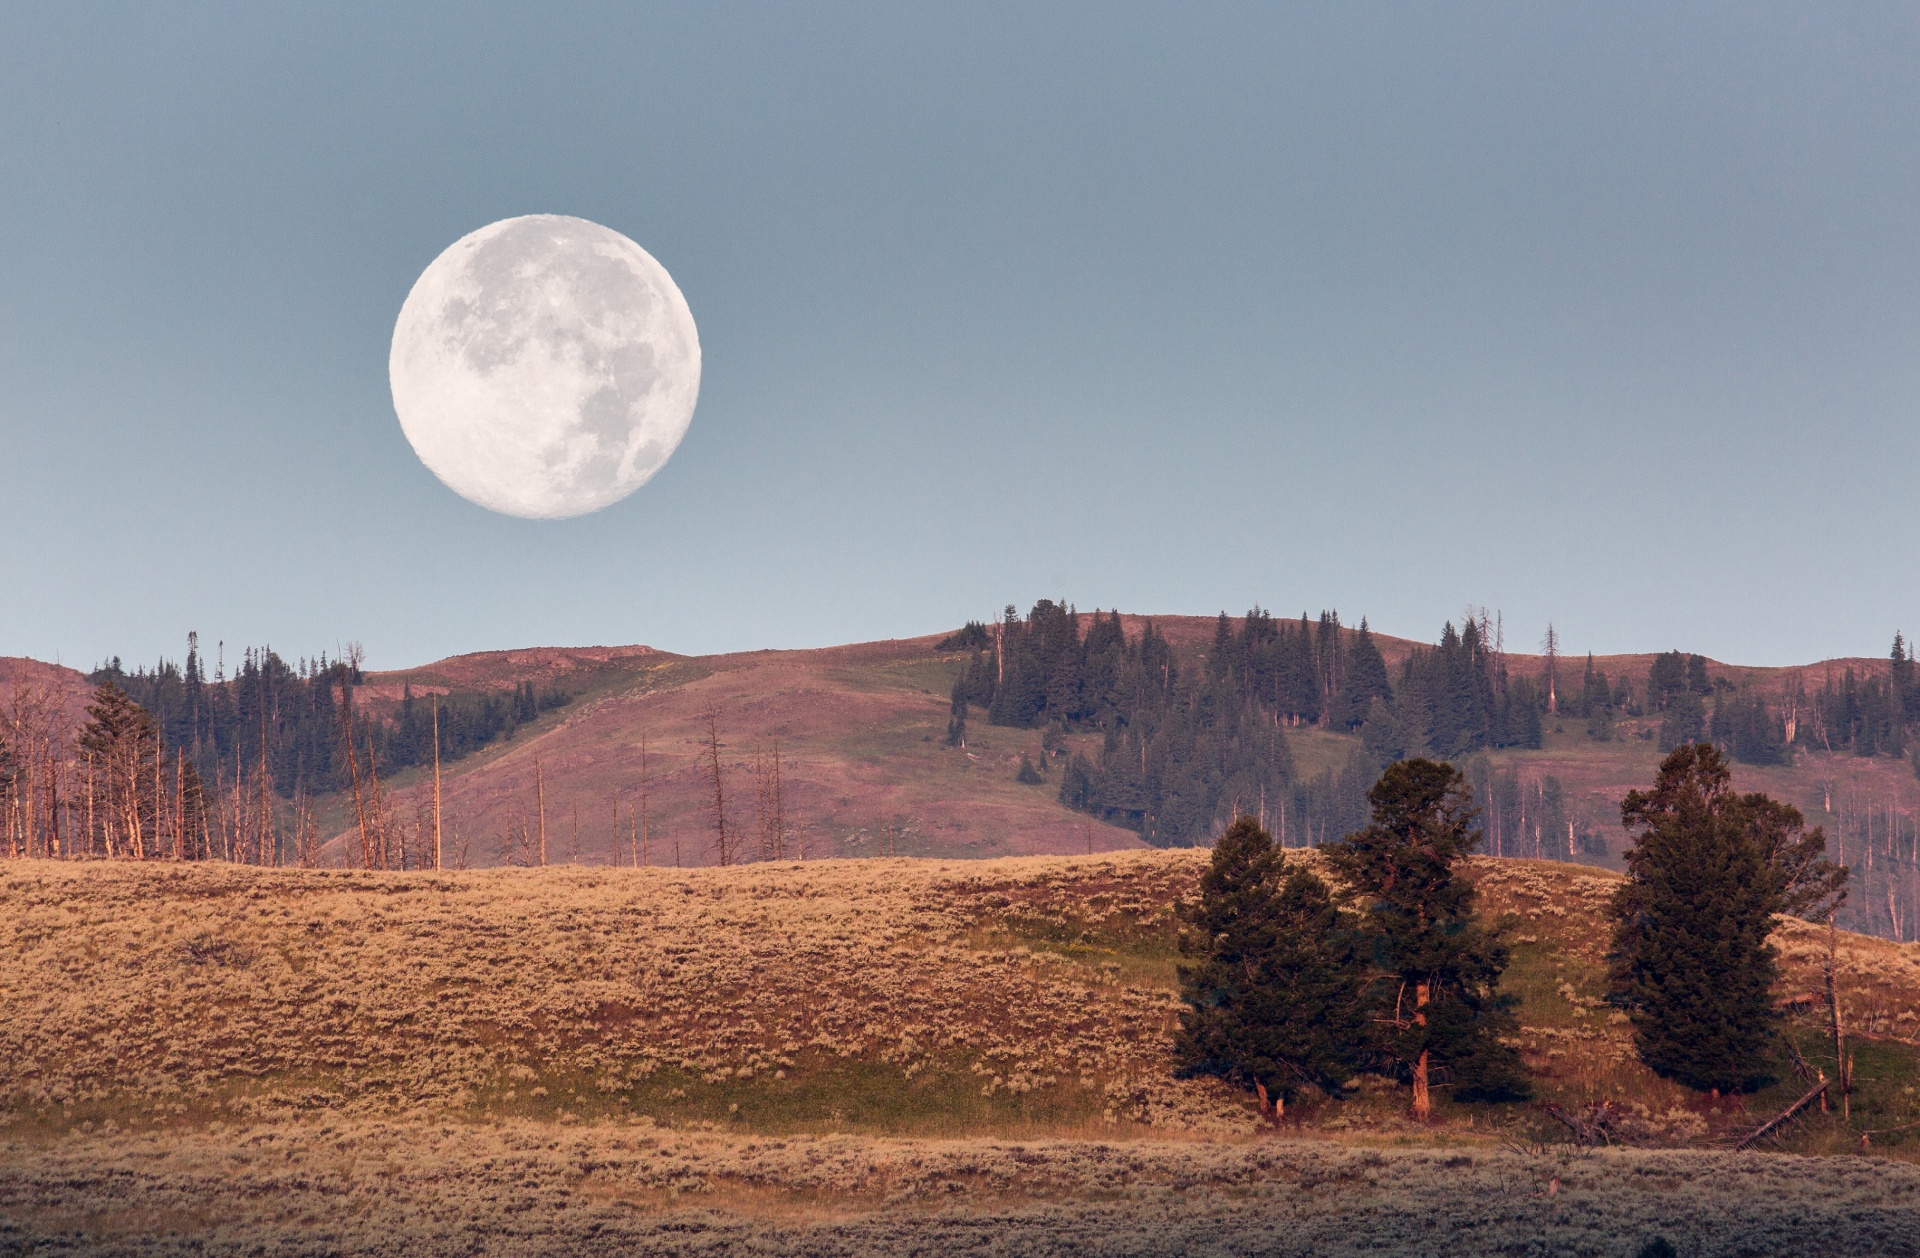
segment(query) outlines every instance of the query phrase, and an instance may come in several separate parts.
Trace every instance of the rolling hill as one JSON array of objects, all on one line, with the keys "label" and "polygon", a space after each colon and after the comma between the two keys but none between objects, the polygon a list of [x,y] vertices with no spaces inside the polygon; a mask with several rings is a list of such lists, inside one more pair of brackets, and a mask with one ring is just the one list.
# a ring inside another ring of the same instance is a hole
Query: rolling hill
[{"label": "rolling hill", "polygon": [[[748,859],[758,858],[755,757],[779,748],[792,840],[811,857],[898,854],[953,857],[1080,853],[1140,847],[1138,836],[1060,805],[1057,773],[1035,787],[1014,780],[1022,755],[1044,764],[1038,731],[993,727],[976,718],[965,750],[945,746],[949,688],[965,656],[938,650],[939,634],[921,638],[813,650],[684,657],[638,648],[515,651],[462,657],[373,677],[369,690],[381,703],[451,688],[509,689],[523,680],[564,689],[577,698],[507,743],[448,768],[443,777],[445,815],[463,843],[463,864],[479,866],[522,860],[545,794],[549,861],[632,862],[643,740],[648,758],[649,863],[693,865],[712,860],[712,779],[701,761],[711,715],[720,738],[730,813]],[[1893,937],[1915,938],[1920,785],[1905,759],[1801,750],[1789,766],[1737,766],[1736,785],[1791,801],[1828,830],[1834,852],[1857,868],[1848,924]],[[1621,720],[1611,741],[1595,742],[1579,720],[1548,721],[1541,749],[1492,751],[1486,765],[1525,784],[1557,783],[1571,827],[1563,842],[1511,843],[1489,832],[1489,852],[1620,868],[1619,801],[1627,790],[1650,784],[1660,757],[1652,738],[1659,719]],[[1858,677],[1886,676],[1887,661],[1858,659],[1771,670],[1710,662],[1710,674],[1776,696],[1796,679],[1807,691],[1851,668]],[[1288,733],[1300,777],[1338,768],[1359,745],[1358,737],[1302,727]],[[1153,624],[1186,652],[1203,652],[1215,631],[1212,617],[1158,617]],[[395,809],[405,824],[417,826],[431,785],[414,771],[393,781]],[[1644,680],[1652,655],[1617,655],[1594,659],[1610,675]],[[1508,654],[1506,664],[1516,676],[1541,676],[1547,664],[1539,655]],[[1376,634],[1390,668],[1420,644]],[[336,850],[344,850],[350,815],[336,802]],[[1145,618],[1125,617],[1128,633],[1137,634]],[[1584,661],[1560,662],[1575,678]],[[1069,743],[1092,747],[1098,738],[1082,735]]]},{"label": "rolling hill", "polygon": [[[893,854],[948,858],[1081,853],[1142,847],[1138,835],[1066,808],[1058,801],[1058,766],[1037,786],[1014,780],[1022,755],[1044,766],[1039,731],[996,727],[974,719],[965,749],[945,745],[949,689],[966,656],[937,650],[944,635],[825,648],[686,657],[641,646],[492,651],[369,676],[356,701],[375,714],[390,714],[408,691],[420,700],[452,691],[508,694],[525,682],[572,699],[480,752],[443,767],[444,863],[468,867],[537,862],[542,816],[549,863],[703,865],[716,858],[712,777],[704,758],[710,718],[718,735],[726,812],[739,859],[763,855],[759,764],[779,751],[785,853],[809,858]],[[1792,802],[1829,833],[1832,851],[1855,868],[1855,891],[1844,920],[1853,927],[1904,940],[1920,935],[1920,784],[1906,759],[1800,749],[1790,766],[1737,766],[1735,784]],[[1551,784],[1563,800],[1565,834],[1515,839],[1489,826],[1488,852],[1619,868],[1618,802],[1627,790],[1650,783],[1659,758],[1653,738],[1657,717],[1620,721],[1611,741],[1595,742],[1579,720],[1547,720],[1542,748],[1488,752],[1482,768],[1533,792]],[[1887,676],[1887,660],[1837,659],[1797,668],[1757,668],[1709,662],[1711,675],[1777,698],[1793,683],[1808,691],[1852,668],[1858,678]],[[32,661],[0,660],[0,709],[19,688],[61,695],[67,721],[76,723],[87,691],[80,673]],[[430,774],[412,768],[382,782],[394,825],[416,845],[429,832]],[[1361,743],[1353,736],[1300,726],[1287,734],[1299,777],[1338,770]],[[357,860],[357,827],[350,793],[316,800],[326,863]],[[1187,653],[1204,653],[1215,632],[1213,617],[1153,617],[1155,628]],[[1652,655],[1596,656],[1595,667],[1644,682]],[[1503,657],[1510,674],[1538,678],[1547,668],[1542,656],[1510,653]],[[1374,635],[1390,669],[1420,643]],[[645,853],[637,852],[643,792],[648,823]],[[1561,660],[1562,677],[1576,680],[1585,660]],[[1125,616],[1127,632],[1138,635],[1146,618]],[[1098,737],[1082,735],[1068,744],[1091,749]]]},{"label": "rolling hill", "polygon": [[[0,1248],[29,1253],[474,1252],[897,1252],[910,1247],[992,1253],[1014,1227],[1042,1252],[1162,1252],[1175,1243],[1271,1253],[1629,1253],[1658,1236],[1690,1253],[1909,1252],[1920,1102],[1914,1098],[1920,946],[1843,935],[1839,971],[1860,1081],[1848,1115],[1809,1113],[1766,1147],[1852,1156],[1788,1159],[1726,1149],[1805,1087],[1783,1049],[1774,1086],[1750,1097],[1700,1097],[1654,1077],[1634,1059],[1624,1026],[1600,1004],[1608,874],[1547,862],[1477,858],[1469,867],[1487,910],[1510,921],[1521,1052],[1543,1100],[1577,1114],[1609,1101],[1619,1148],[1576,1148],[1542,1105],[1439,1103],[1433,1127],[1407,1122],[1401,1088],[1369,1078],[1345,1098],[1292,1107],[1284,1133],[1271,1132],[1246,1096],[1212,1080],[1175,1078],[1167,1052],[1176,999],[1173,904],[1192,893],[1205,853],[1145,851],[981,861],[829,860],[695,870],[559,868],[409,873],[35,860],[0,862],[0,1071]],[[1816,982],[1825,932],[1792,922],[1781,929],[1786,999]],[[1792,1014],[1787,1035],[1813,1069],[1833,1066],[1818,1018]]]}]

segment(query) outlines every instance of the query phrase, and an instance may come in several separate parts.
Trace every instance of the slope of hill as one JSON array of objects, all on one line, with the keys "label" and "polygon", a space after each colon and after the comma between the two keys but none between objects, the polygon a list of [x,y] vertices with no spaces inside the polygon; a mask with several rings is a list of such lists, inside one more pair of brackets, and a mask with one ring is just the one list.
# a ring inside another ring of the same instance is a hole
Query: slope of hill
[{"label": "slope of hill", "polygon": [[[894,853],[944,857],[1079,853],[1140,847],[1138,836],[1060,805],[1057,771],[1035,786],[1014,780],[1023,754],[1042,764],[1040,732],[971,722],[965,750],[945,745],[949,690],[965,656],[937,651],[938,636],[817,650],[683,657],[636,647],[489,653],[371,677],[371,692],[390,704],[409,685],[417,696],[450,687],[507,690],[525,680],[563,688],[578,698],[510,741],[448,767],[444,779],[450,862],[481,866],[529,860],[544,804],[550,862],[634,863],[645,742],[650,864],[699,865],[714,859],[713,792],[703,749],[711,716],[720,737],[728,813],[744,860],[761,856],[756,758],[780,750],[789,847],[813,857]],[[1906,759],[1801,750],[1789,766],[1736,766],[1736,786],[1766,792],[1801,807],[1857,872],[1846,924],[1899,939],[1920,938],[1920,785]],[[1610,741],[1593,741],[1579,719],[1549,720],[1540,750],[1504,749],[1485,756],[1486,781],[1504,775],[1517,791],[1559,791],[1565,833],[1516,839],[1488,817],[1488,852],[1618,868],[1625,837],[1618,824],[1618,802],[1628,789],[1650,785],[1660,757],[1654,740],[1659,718],[1621,719]],[[1801,669],[1754,669],[1710,664],[1711,673],[1776,694],[1795,678],[1810,691],[1829,673],[1885,674],[1887,661],[1836,661]],[[1301,778],[1338,769],[1361,744],[1354,736],[1298,727],[1288,734]],[[430,790],[422,772],[410,771],[390,783],[399,823],[418,834]],[[1160,617],[1153,624],[1184,650],[1202,651],[1215,633],[1212,617]],[[1644,679],[1651,655],[1596,657],[1603,671]],[[326,814],[343,852],[353,812],[338,798]],[[1509,654],[1506,667],[1521,675],[1544,671],[1543,657]],[[1378,635],[1382,652],[1391,665],[1419,644]],[[1069,743],[1091,750],[1098,737],[1080,735]],[[1128,633],[1137,634],[1145,618],[1123,617]]]},{"label": "slope of hill", "polygon": [[[1608,875],[1550,863],[1481,859],[1472,866],[1489,911],[1511,914],[1523,1055],[1545,1099],[1575,1112],[1604,1099],[1620,1108],[1619,1134],[1648,1153],[1576,1153],[1539,1106],[1441,1104],[1435,1127],[1407,1124],[1401,1091],[1384,1080],[1291,1113],[1285,1141],[1266,1139],[1249,1099],[1213,1081],[1174,1079],[1166,1050],[1176,1010],[1172,904],[1192,890],[1204,853],[1147,851],[1069,858],[793,862],[689,871],[562,868],[416,874],[20,861],[0,864],[0,1063],[0,1212],[8,1244],[68,1253],[141,1241],[153,1252],[295,1247],[392,1253],[428,1247],[560,1252],[621,1237],[667,1251],[752,1241],[776,1252],[890,1248],[930,1230],[963,1251],[991,1240],[994,1219],[1107,1251],[1131,1237],[1271,1236],[1270,1252],[1493,1251],[1562,1228],[1567,1252],[1618,1252],[1622,1225],[1693,1242],[1687,1253],[1769,1252],[1766,1228],[1818,1249],[1842,1235],[1863,1252],[1897,1252],[1920,1177],[1904,1165],[1858,1158],[1792,1163],[1706,1152],[1775,1111],[1803,1087],[1783,1056],[1779,1084],[1751,1098],[1702,1099],[1648,1075],[1599,1001]],[[1920,947],[1850,936],[1841,943],[1842,998],[1859,1032],[1851,1116],[1809,1114],[1775,1147],[1907,1155],[1920,1131],[1915,1069]],[[1812,985],[1824,938],[1792,923],[1781,934],[1790,994]],[[1812,1020],[1789,1032],[1807,1061],[1821,1065],[1824,1039]],[[1434,1244],[1433,1220],[1470,1229],[1452,1250]]]},{"label": "slope of hill", "polygon": [[[704,865],[716,859],[714,791],[705,745],[711,719],[719,738],[725,808],[737,859],[764,855],[760,766],[779,754],[784,854],[814,857],[901,854],[947,857],[1082,853],[1140,847],[1137,835],[1062,806],[1058,766],[1037,786],[1014,780],[1023,755],[1044,766],[1040,732],[970,722],[965,749],[945,745],[949,690],[966,657],[938,651],[939,635],[920,638],[822,649],[685,657],[638,646],[494,651],[369,676],[358,696],[368,712],[389,714],[404,694],[511,692],[524,683],[568,693],[574,701],[444,770],[445,861],[469,867],[536,862],[543,819],[550,863]],[[1920,938],[1920,785],[1905,758],[1801,750],[1789,766],[1738,766],[1735,784],[1792,802],[1828,831],[1834,853],[1855,868],[1855,889],[1842,921],[1896,939]],[[1621,719],[1610,741],[1593,741],[1579,719],[1548,720],[1542,748],[1488,752],[1477,782],[1537,799],[1556,794],[1554,834],[1536,826],[1524,837],[1489,810],[1487,851],[1619,868],[1618,802],[1627,790],[1652,782],[1657,718]],[[1762,669],[1709,663],[1710,674],[1768,695],[1815,690],[1831,676],[1887,676],[1886,660],[1838,660],[1800,668]],[[73,671],[18,660],[0,662],[0,702],[17,693],[60,693],[62,721],[77,727],[87,688]],[[428,830],[429,775],[411,768],[381,781],[396,824],[418,852]],[[1287,734],[1301,780],[1340,770],[1360,746],[1358,737],[1296,727]],[[328,863],[348,863],[358,851],[354,801],[346,792],[315,800]],[[1186,652],[1203,653],[1214,638],[1214,617],[1153,617],[1155,628]],[[1644,681],[1651,655],[1595,657],[1608,675]],[[1547,665],[1541,656],[1509,653],[1504,666],[1515,675],[1539,677]],[[1374,638],[1391,667],[1421,644],[1378,634]],[[1561,660],[1562,677],[1573,682],[1585,660]],[[1147,618],[1124,616],[1126,631],[1137,636]],[[1098,737],[1080,734],[1069,745],[1091,750]]]}]

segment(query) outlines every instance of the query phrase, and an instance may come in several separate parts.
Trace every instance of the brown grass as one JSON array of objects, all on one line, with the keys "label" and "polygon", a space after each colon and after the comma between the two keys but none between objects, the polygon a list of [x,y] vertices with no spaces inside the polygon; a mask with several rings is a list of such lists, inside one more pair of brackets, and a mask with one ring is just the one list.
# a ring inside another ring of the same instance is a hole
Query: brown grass
[{"label": "brown grass", "polygon": [[[560,868],[431,875],[16,862],[0,866],[0,988],[0,1251],[605,1252],[610,1245],[671,1253],[750,1245],[768,1252],[968,1251],[1013,1234],[1033,1252],[1157,1252],[1180,1244],[1273,1252],[1522,1252],[1545,1228],[1561,1253],[1632,1253],[1618,1238],[1666,1235],[1689,1253],[1827,1252],[1904,1252],[1918,1182],[1904,1163],[1701,1152],[1780,1106],[1774,1093],[1710,1103],[1652,1077],[1633,1059],[1627,1030],[1598,1001],[1609,876],[1546,862],[1474,862],[1487,910],[1509,916],[1524,1054],[1546,1097],[1570,1106],[1604,1098],[1625,1106],[1636,1143],[1696,1148],[1579,1154],[1535,1107],[1441,1105],[1438,1125],[1414,1128],[1392,1083],[1371,1079],[1349,1099],[1298,1108],[1285,1140],[1266,1138],[1247,1098],[1215,1082],[1173,1079],[1166,1047],[1176,1011],[1172,905],[1192,890],[1204,852],[978,861],[866,860],[675,872]],[[1859,1152],[1856,1130],[1916,1118],[1914,1054],[1891,1037],[1914,1024],[1920,948],[1848,936],[1841,951],[1849,1009],[1879,1008],[1852,1127],[1814,1115],[1785,1134],[1782,1147]],[[1819,938],[1796,924],[1781,932],[1791,991],[1813,983]],[[1891,1132],[1872,1146],[1902,1156],[1910,1146]],[[1813,1057],[1818,1031],[1797,1029]]]}]

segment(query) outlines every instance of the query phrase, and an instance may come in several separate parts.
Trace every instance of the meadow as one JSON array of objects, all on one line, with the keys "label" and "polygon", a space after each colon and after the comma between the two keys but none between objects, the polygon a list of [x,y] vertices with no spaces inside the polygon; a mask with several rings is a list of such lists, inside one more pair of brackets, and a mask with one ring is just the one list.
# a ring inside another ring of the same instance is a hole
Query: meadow
[{"label": "meadow", "polygon": [[[1627,1238],[1663,1235],[1688,1253],[1782,1252],[1759,1241],[1804,1233],[1808,1252],[1904,1252],[1915,1229],[1920,946],[1841,935],[1841,999],[1858,1034],[1851,1112],[1810,1113],[1755,1153],[1729,1145],[1805,1088],[1784,1052],[1776,1085],[1751,1097],[1703,1099],[1653,1077],[1633,1059],[1627,1026],[1601,1002],[1608,873],[1546,862],[1474,860],[1486,909],[1507,919],[1523,1054],[1541,1092],[1533,1104],[1442,1104],[1431,1128],[1409,1124],[1399,1088],[1371,1078],[1347,1098],[1294,1107],[1282,1132],[1265,1127],[1248,1097],[1214,1080],[1174,1078],[1167,1048],[1178,1010],[1175,903],[1192,892],[1206,852],[1137,852],[982,861],[828,860],[693,870],[556,867],[433,874],[15,861],[0,865],[0,1062],[0,1246],[30,1252],[601,1252],[615,1241],[649,1251],[885,1252],[1001,1246],[1000,1252],[1346,1252],[1366,1244],[1425,1252],[1519,1252],[1548,1231],[1561,1252],[1635,1253]],[[1819,986],[1826,932],[1791,922],[1780,931],[1786,998]],[[1545,1104],[1578,1114],[1607,1101],[1621,1148],[1578,1148]],[[1826,1050],[1819,1019],[1799,1012],[1788,1036],[1815,1068]]]}]

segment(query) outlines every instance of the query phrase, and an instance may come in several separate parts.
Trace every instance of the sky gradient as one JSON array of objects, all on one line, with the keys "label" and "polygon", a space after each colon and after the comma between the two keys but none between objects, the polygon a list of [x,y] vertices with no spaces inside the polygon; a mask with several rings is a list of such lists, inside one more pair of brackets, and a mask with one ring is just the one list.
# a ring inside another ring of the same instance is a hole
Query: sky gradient
[{"label": "sky gradient", "polygon": [[[1551,618],[1569,651],[1689,650],[1754,665],[1884,652],[1894,630],[1920,631],[1920,592],[1901,557],[1919,528],[1920,12],[1908,6],[1447,5],[1420,6],[452,6],[0,6],[0,525],[11,560],[0,588],[0,651],[78,663],[181,655],[186,634],[308,655],[358,639],[376,668],[499,647],[640,642],[691,653],[932,633],[1043,596],[1148,613],[1339,611],[1429,641],[1469,603],[1501,611],[1511,647],[1532,648]],[[700,405],[678,454],[634,497],[585,519],[540,523],[492,515],[447,491],[414,457],[393,414],[385,370],[394,317],[416,276],[452,240],[494,219],[542,211],[591,218],[636,240],[671,271],[698,320],[705,364]]]}]

